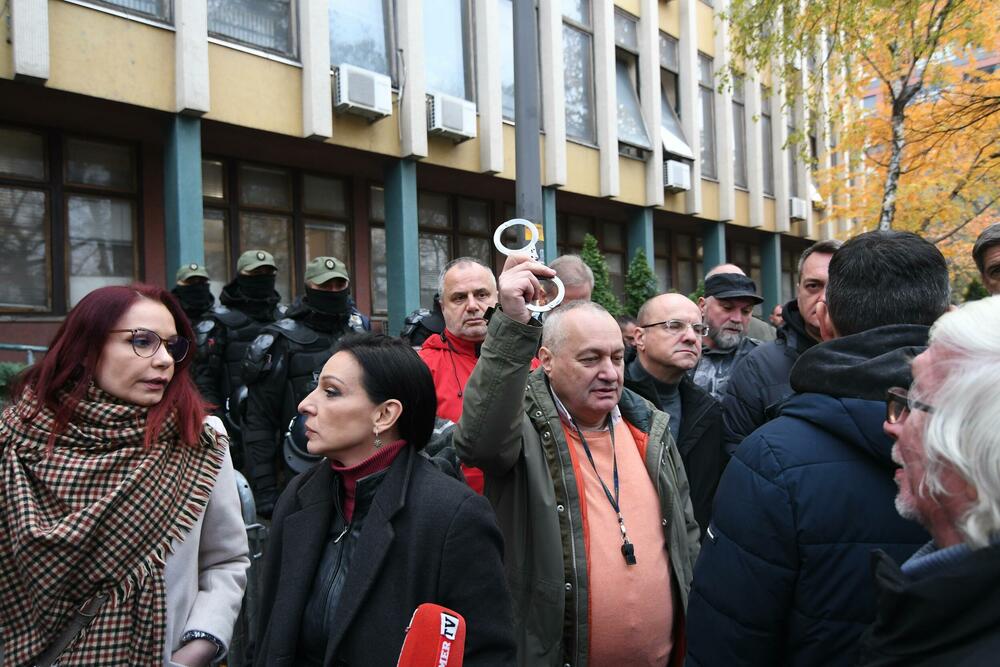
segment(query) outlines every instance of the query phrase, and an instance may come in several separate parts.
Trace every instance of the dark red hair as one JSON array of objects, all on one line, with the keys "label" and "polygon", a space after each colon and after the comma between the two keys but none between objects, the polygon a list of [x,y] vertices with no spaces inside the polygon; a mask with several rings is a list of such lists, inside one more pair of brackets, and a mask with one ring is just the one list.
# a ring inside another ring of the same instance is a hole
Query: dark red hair
[{"label": "dark red hair", "polygon": [[[109,336],[109,332],[134,303],[143,297],[161,303],[170,311],[179,335],[191,340],[191,347],[183,360],[176,364],[173,377],[166,387],[162,400],[149,409],[145,439],[147,446],[155,441],[166,419],[172,414],[176,414],[182,442],[192,445],[198,442],[207,408],[187,370],[195,355],[193,330],[179,303],[168,291],[156,286],[145,284],[133,284],[128,286],[108,286],[92,290],[70,311],[55,335],[44,358],[23,373],[12,396],[19,396],[24,388],[30,386],[43,404],[55,413],[55,423],[50,445],[67,426],[93,378],[102,351]],[[67,398],[59,396],[64,389],[68,394]]]}]

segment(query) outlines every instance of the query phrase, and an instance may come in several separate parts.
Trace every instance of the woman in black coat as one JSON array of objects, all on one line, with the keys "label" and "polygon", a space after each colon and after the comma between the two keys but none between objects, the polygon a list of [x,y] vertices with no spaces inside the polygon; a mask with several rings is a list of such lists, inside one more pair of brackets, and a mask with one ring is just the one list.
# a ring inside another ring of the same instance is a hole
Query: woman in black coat
[{"label": "woman in black coat", "polygon": [[489,503],[462,483],[438,471],[419,451],[432,435],[436,409],[435,389],[428,369],[405,341],[378,334],[347,335],[322,370],[317,388],[300,403],[299,412],[304,415],[309,451],[326,458],[290,483],[276,505],[267,552],[259,622],[256,665],[354,665],[363,666],[396,665],[411,616],[418,605],[429,601],[459,612],[467,623],[464,665],[507,665],[515,662],[512,611],[501,559],[502,539]]}]

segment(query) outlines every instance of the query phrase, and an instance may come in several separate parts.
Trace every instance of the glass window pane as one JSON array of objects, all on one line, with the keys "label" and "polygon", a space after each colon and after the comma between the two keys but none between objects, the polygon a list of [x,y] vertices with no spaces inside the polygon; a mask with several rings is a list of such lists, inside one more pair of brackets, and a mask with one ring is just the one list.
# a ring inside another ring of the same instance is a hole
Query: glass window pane
[{"label": "glass window pane", "polygon": [[699,54],[698,61],[698,68],[699,84],[710,88],[714,86],[713,71],[713,66],[712,59],[708,57]]},{"label": "glass window pane", "polygon": [[701,156],[702,163],[701,170],[704,177],[717,178],[714,122],[714,93],[712,89],[702,87],[699,92],[700,96],[700,120]]},{"label": "glass window pane", "polygon": [[661,227],[654,227],[654,252],[656,256],[662,256],[667,257],[670,253],[670,235],[668,231]]},{"label": "glass window pane", "polygon": [[[679,101],[680,97],[679,90],[679,79],[678,75],[667,70],[661,69],[661,102],[669,106],[673,113],[672,115],[679,119],[680,111]],[[668,121],[660,121],[665,123]]]},{"label": "glass window pane", "polygon": [[763,192],[768,195],[774,195],[774,170],[772,126],[771,117],[768,115],[762,115],[761,120],[762,146]]},{"label": "glass window pane", "polygon": [[654,269],[656,275],[659,293],[666,292],[671,288],[672,284],[669,261],[665,258],[656,258],[654,261],[655,268]]},{"label": "glass window pane", "polygon": [[636,20],[619,12],[615,12],[614,19],[614,25],[615,43],[619,46],[632,51],[638,51],[637,26]]},{"label": "glass window pane", "polygon": [[241,204],[281,209],[291,209],[291,185],[289,173],[285,170],[244,164],[239,166],[239,177],[240,199]]},{"label": "glass window pane", "polygon": [[498,6],[499,12],[500,60],[503,118],[513,121],[515,114],[513,35],[513,0],[498,0]]},{"label": "glass window pane", "polygon": [[659,38],[660,59],[661,67],[669,70],[675,73],[679,73],[679,60],[678,41],[674,37],[660,33]]},{"label": "glass window pane", "polygon": [[568,217],[567,221],[568,233],[568,244],[574,246],[582,246],[585,236],[589,233],[593,233],[591,218],[573,215]]},{"label": "glass window pane", "polygon": [[565,106],[567,136],[593,143],[595,139],[593,101],[592,47],[590,35],[567,25],[563,25]]},{"label": "glass window pane", "polygon": [[329,0],[330,59],[332,65],[348,64],[390,76],[390,58],[387,38],[384,0]]},{"label": "glass window pane", "polygon": [[610,284],[613,293],[621,299],[624,294],[624,280],[625,276],[624,265],[624,257],[622,254],[610,253],[605,253],[605,258],[607,262]]},{"label": "glass window pane", "polygon": [[733,78],[732,89],[732,99],[736,102],[743,103],[745,102],[744,91],[744,79],[740,75]]},{"label": "glass window pane", "polygon": [[291,11],[291,0],[208,0],[208,31],[213,36],[238,42],[283,55],[294,56],[293,41],[293,23]]},{"label": "glass window pane", "polygon": [[66,140],[66,181],[69,183],[98,186],[130,191],[134,189],[134,169],[131,149],[126,146],[72,138]]},{"label": "glass window pane", "polygon": [[90,0],[97,4],[106,5],[122,11],[129,14],[133,14],[147,18],[167,22],[171,22],[171,0]]},{"label": "glass window pane", "polygon": [[72,195],[66,198],[67,212],[67,228],[70,260],[69,275],[69,307],[74,306],[81,298],[94,289],[109,285],[123,285],[134,281],[133,208],[132,202],[101,197]]},{"label": "glass window pane", "polygon": [[616,60],[617,97],[617,121],[619,140],[650,151],[652,147],[641,113],[638,96],[629,69],[629,64],[622,60]]},{"label": "glass window pane", "polygon": [[[790,144],[786,146],[787,166],[789,182],[789,195],[792,197],[799,197],[798,168],[797,152],[798,148],[796,144]],[[793,137],[796,132],[795,126],[789,125],[787,128],[788,138]]]},{"label": "glass window pane", "polygon": [[36,180],[44,180],[46,176],[46,165],[44,149],[45,143],[41,135],[31,132],[0,127],[0,175]]},{"label": "glass window pane", "polygon": [[488,203],[483,201],[460,198],[458,202],[458,228],[463,231],[490,235],[493,227],[490,220],[490,207]]},{"label": "glass window pane", "polygon": [[609,250],[624,250],[623,228],[620,224],[614,223],[604,223],[602,226],[602,248]]},{"label": "glass window pane", "polygon": [[426,91],[430,92],[438,92],[466,99],[472,99],[472,92],[467,85],[463,16],[465,8],[465,0],[423,0]]},{"label": "glass window pane", "polygon": [[47,310],[49,306],[49,294],[48,245],[46,235],[48,227],[46,194],[40,191],[0,186],[0,254],[4,259],[0,264],[0,309],[16,309]]},{"label": "glass window pane", "polygon": [[388,291],[387,280],[386,245],[385,228],[372,226],[370,230],[371,243],[370,250],[371,291],[373,312],[377,314],[385,314],[387,310],[387,295]]},{"label": "glass window pane", "polygon": [[338,217],[348,217],[347,202],[344,182],[338,179],[328,178],[306,174],[303,178],[303,208],[310,212],[320,213]]},{"label": "glass window pane", "polygon": [[746,142],[745,117],[745,108],[743,104],[734,101],[733,106],[734,141],[734,181],[737,186],[747,188]]},{"label": "glass window pane", "polygon": [[273,254],[278,270],[276,288],[283,302],[290,302],[293,296],[292,285],[292,276],[295,270],[292,260],[293,254],[291,229],[291,219],[285,216],[243,212],[240,216],[240,253],[253,249],[262,249]]},{"label": "glass window pane", "polygon": [[590,16],[590,0],[562,0],[563,15],[583,25],[590,26],[591,21]]},{"label": "glass window pane", "polygon": [[446,195],[421,192],[418,196],[418,226],[439,229],[450,229],[449,201]]},{"label": "glass window pane", "polygon": [[210,278],[210,288],[217,299],[222,289],[230,280],[229,240],[227,218],[226,212],[220,209],[204,208],[204,238],[205,266]]},{"label": "glass window pane", "polygon": [[677,262],[678,270],[678,284],[677,288],[680,293],[687,295],[691,293],[696,289],[697,283],[697,278],[695,266],[693,262],[686,260],[681,260]]},{"label": "glass window pane", "polygon": [[350,258],[347,226],[345,224],[305,219],[305,252],[306,262],[318,256],[332,256],[344,262],[350,271]]},{"label": "glass window pane", "polygon": [[202,160],[202,180],[203,196],[208,198],[225,200],[224,177],[223,163],[221,161],[207,160]]},{"label": "glass window pane", "polygon": [[457,240],[458,247],[456,256],[465,257],[473,257],[483,262],[489,266],[493,266],[492,255],[492,240],[484,238],[460,236]]},{"label": "glass window pane", "polygon": [[433,298],[438,288],[438,279],[441,271],[451,257],[450,251],[449,236],[442,234],[432,234],[420,233],[419,238],[420,304],[424,308],[431,308],[433,304]]},{"label": "glass window pane", "polygon": [[385,222],[384,189],[373,185],[370,189],[370,220],[373,222]]},{"label": "glass window pane", "polygon": [[[669,89],[665,85],[661,89],[661,138],[665,152],[674,155],[693,160],[694,155],[688,143],[679,119],[666,94]],[[675,76],[665,72],[665,70],[660,71],[670,76]]]}]

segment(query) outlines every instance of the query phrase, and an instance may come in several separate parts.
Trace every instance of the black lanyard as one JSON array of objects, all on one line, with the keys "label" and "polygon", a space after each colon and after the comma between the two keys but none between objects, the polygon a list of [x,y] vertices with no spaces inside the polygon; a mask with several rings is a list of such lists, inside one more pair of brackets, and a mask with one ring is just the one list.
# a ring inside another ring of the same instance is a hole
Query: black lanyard
[{"label": "black lanyard", "polygon": [[588,444],[579,426],[573,420],[573,423],[585,452],[604,491],[608,500],[616,514],[623,541],[621,550],[627,565],[633,565],[637,563],[633,544],[629,541],[619,503],[619,479],[613,426],[610,415],[608,429],[611,442],[613,461],[613,480],[614,492],[613,496],[603,480],[597,468]]}]

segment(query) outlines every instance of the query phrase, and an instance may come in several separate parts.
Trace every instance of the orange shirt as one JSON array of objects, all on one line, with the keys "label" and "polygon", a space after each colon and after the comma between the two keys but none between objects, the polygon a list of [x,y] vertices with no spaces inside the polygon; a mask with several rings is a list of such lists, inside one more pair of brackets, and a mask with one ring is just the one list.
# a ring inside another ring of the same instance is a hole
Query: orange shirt
[{"label": "orange shirt", "polygon": [[[673,606],[669,557],[661,519],[659,499],[628,425],[620,418],[614,429],[619,478],[619,503],[629,539],[634,546],[637,565],[627,565],[621,551],[622,539],[616,515],[586,454],[574,427],[563,424],[575,470],[583,512],[589,579],[590,664],[594,667],[647,666],[666,667],[673,645]],[[605,431],[583,431],[601,477],[613,497],[613,464],[610,433]]]}]

